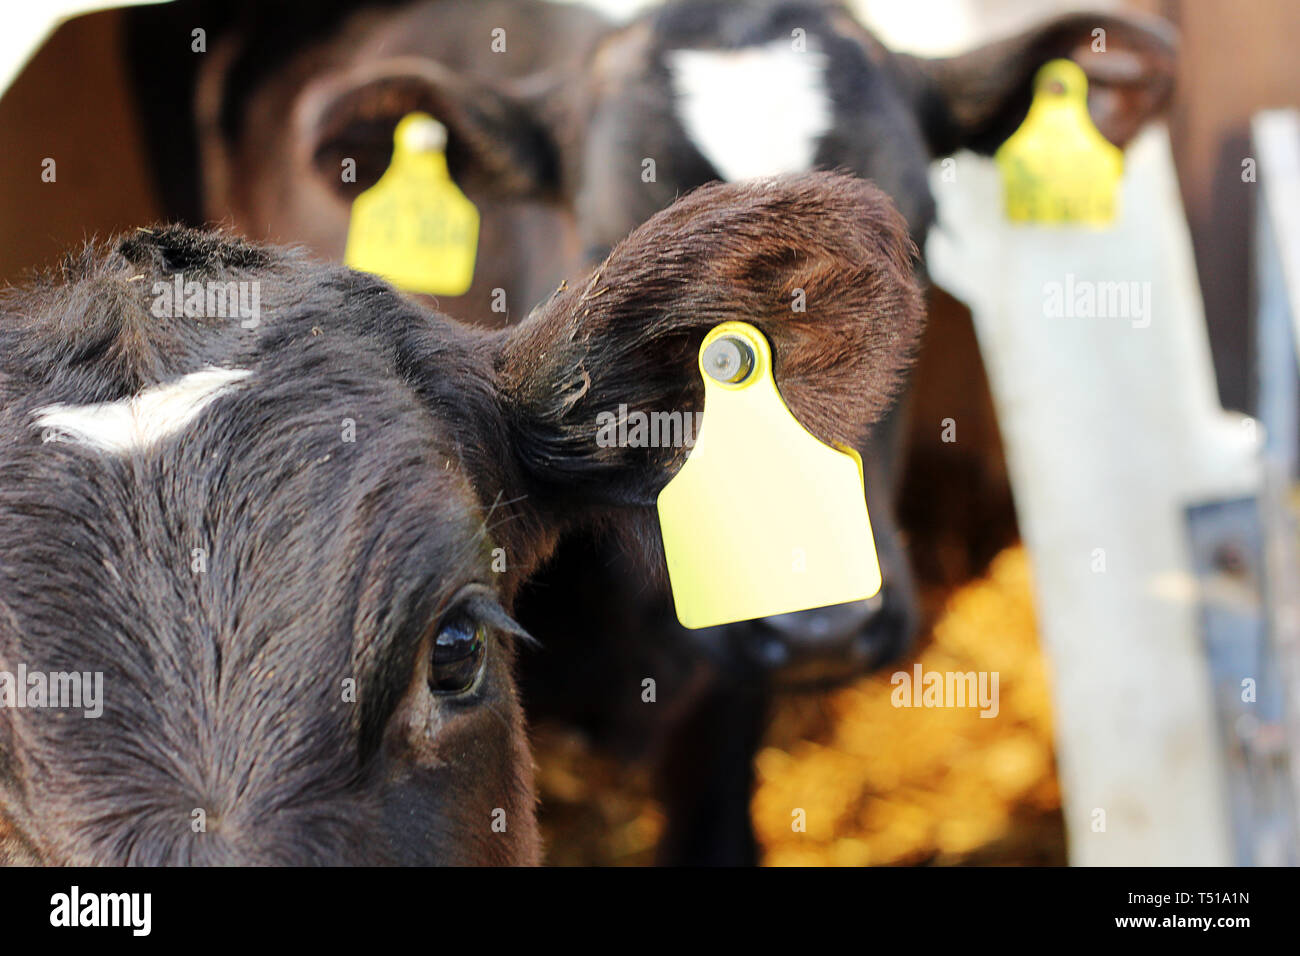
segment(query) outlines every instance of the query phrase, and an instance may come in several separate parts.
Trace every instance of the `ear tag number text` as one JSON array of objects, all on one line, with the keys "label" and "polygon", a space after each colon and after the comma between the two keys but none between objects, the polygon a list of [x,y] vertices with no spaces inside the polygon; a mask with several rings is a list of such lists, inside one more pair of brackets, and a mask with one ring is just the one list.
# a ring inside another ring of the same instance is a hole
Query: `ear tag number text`
[{"label": "ear tag number text", "polygon": [[1046,63],[1035,77],[1035,95],[1023,124],[1003,143],[994,156],[1003,180],[1006,218],[1014,222],[1106,226],[1116,216],[1116,195],[1123,168],[1123,153],[1103,136],[1093,123],[1087,108],[1087,79],[1082,69],[1071,60],[1059,59]]},{"label": "ear tag number text", "polygon": [[446,136],[444,127],[425,113],[412,113],[403,118],[395,130],[392,163],[376,184],[357,197],[353,204],[344,262],[354,268],[376,274],[405,290],[436,295],[462,295],[469,289],[473,277],[479,230],[479,212],[450,178],[444,151]]}]

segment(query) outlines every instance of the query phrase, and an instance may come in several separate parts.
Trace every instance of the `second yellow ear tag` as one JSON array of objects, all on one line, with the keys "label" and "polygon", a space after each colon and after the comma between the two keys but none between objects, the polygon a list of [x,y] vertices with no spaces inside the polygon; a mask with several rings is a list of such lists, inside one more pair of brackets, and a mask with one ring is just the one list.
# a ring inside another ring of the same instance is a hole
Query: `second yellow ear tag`
[{"label": "second yellow ear tag", "polygon": [[994,156],[1004,184],[1005,212],[1009,220],[1018,222],[1108,224],[1115,217],[1116,195],[1123,168],[1122,152],[1102,136],[1093,123],[1087,108],[1087,79],[1082,69],[1071,60],[1059,59],[1046,63],[1036,75],[1034,98],[1023,124],[1003,143]]},{"label": "second yellow ear tag", "polygon": [[698,628],[870,598],[881,588],[881,575],[866,505],[861,460],[854,450],[840,451],[821,442],[797,421],[780,395],[773,378],[771,350],[765,337],[749,323],[725,322],[711,330],[702,343],[698,364],[705,384],[704,418],[694,447],[678,474],[662,489],[657,501],[669,576],[679,621],[688,628]]},{"label": "second yellow ear tag", "polygon": [[376,184],[356,198],[353,205],[344,260],[350,267],[380,275],[402,289],[436,295],[463,295],[469,288],[473,278],[480,217],[475,207],[450,178],[444,152],[446,129],[425,113],[411,113],[396,126],[392,163]]}]

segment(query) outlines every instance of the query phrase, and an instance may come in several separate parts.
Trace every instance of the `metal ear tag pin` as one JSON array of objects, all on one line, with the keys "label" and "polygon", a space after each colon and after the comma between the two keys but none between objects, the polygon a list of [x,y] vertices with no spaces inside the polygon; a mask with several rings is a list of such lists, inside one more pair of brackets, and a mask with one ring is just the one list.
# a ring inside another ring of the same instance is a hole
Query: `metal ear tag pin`
[{"label": "metal ear tag pin", "polygon": [[445,155],[446,129],[429,115],[417,112],[406,115],[395,128],[393,157],[389,167],[376,184],[356,198],[353,205],[344,258],[346,265],[382,276],[401,289],[435,295],[458,295],[466,293],[472,282],[478,241],[479,217],[477,209],[450,178]]},{"label": "metal ear tag pin", "polygon": [[773,380],[771,347],[754,325],[728,321],[709,331],[700,347],[699,367],[705,386],[704,417],[695,445],[679,473],[662,489],[657,502],[670,582],[679,621],[688,628],[698,628],[870,598],[880,590],[881,575],[865,500],[861,460],[854,450],[831,448],[805,429],[786,406]]}]

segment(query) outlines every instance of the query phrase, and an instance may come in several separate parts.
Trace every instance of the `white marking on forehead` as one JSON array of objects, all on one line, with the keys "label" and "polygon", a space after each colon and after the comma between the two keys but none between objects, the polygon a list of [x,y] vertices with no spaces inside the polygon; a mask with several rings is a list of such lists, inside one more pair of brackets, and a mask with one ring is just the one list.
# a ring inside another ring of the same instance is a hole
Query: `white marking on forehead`
[{"label": "white marking on forehead", "polygon": [[825,80],[826,55],[810,46],[804,53],[794,50],[789,39],[779,39],[767,44],[736,50],[672,50],[666,55],[675,98],[675,111],[689,138],[723,178],[729,181],[811,170],[818,141],[832,126],[832,108]]},{"label": "white marking on forehead", "polygon": [[185,428],[214,400],[252,373],[248,370],[219,368],[210,366],[169,383],[150,387],[129,399],[86,405],[52,405],[35,410],[34,426],[50,431],[52,440],[73,441],[114,453],[124,454],[144,449]]}]

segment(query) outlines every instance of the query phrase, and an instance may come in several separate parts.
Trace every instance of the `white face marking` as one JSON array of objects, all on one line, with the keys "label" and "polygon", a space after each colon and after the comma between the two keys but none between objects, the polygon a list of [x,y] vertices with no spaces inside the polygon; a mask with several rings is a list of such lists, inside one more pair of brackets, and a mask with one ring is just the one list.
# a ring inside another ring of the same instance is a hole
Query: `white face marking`
[{"label": "white face marking", "polygon": [[48,431],[52,440],[79,442],[112,453],[124,454],[144,449],[181,430],[196,418],[206,406],[250,374],[248,370],[218,368],[211,366],[166,384],[151,387],[128,399],[88,405],[51,405],[36,410],[33,426]]},{"label": "white face marking", "polygon": [[818,142],[832,124],[832,109],[825,80],[826,56],[810,44],[804,53],[794,50],[789,39],[779,39],[765,45],[736,50],[673,50],[667,57],[678,119],[693,143],[727,181],[810,170]]}]

